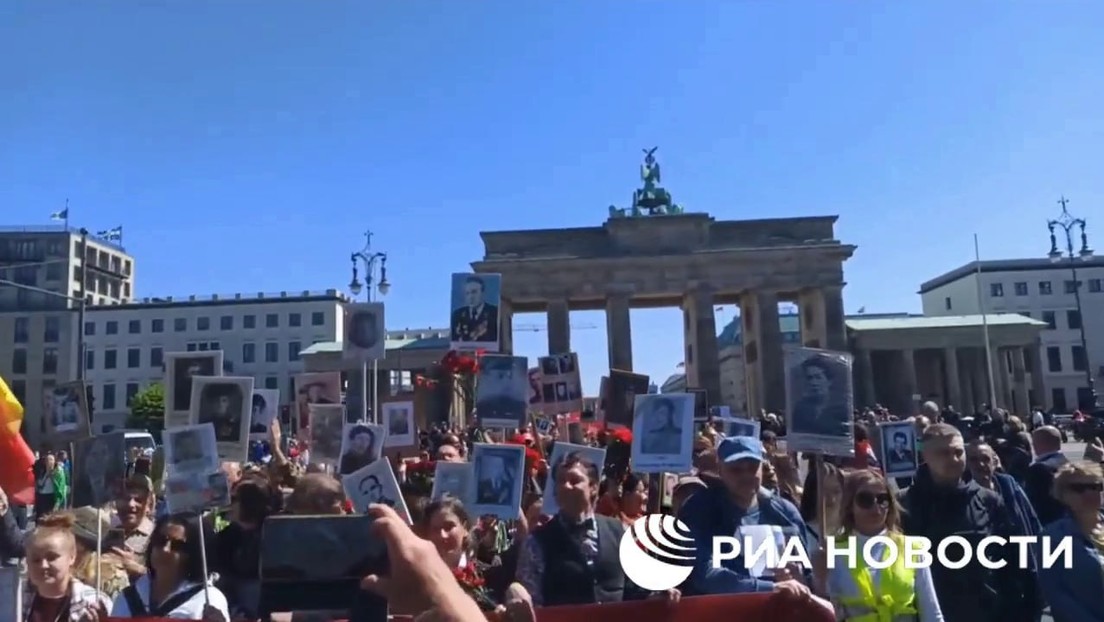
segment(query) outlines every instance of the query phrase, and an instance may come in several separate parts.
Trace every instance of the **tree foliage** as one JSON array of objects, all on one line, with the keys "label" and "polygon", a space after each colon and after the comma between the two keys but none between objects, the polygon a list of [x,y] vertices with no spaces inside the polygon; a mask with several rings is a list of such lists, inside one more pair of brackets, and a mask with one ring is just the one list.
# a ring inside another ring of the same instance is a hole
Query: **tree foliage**
[{"label": "tree foliage", "polygon": [[160,433],[164,428],[164,408],[165,400],[163,384],[155,383],[134,395],[130,404],[130,415],[127,421],[127,428],[148,430],[156,437],[160,437]]}]

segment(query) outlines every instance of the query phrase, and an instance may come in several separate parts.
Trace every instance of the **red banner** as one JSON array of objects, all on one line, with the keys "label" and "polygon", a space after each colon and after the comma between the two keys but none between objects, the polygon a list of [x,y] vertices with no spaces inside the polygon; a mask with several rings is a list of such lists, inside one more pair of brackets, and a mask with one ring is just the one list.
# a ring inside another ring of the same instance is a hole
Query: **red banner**
[{"label": "red banner", "polygon": [[728,622],[735,620],[742,622],[776,622],[780,620],[799,620],[803,622],[835,622],[835,616],[820,606],[806,601],[797,601],[775,593],[703,596],[685,598],[674,604],[656,600],[636,601],[603,605],[568,606],[541,608],[536,609],[538,622],[593,622],[597,619],[606,622]]}]

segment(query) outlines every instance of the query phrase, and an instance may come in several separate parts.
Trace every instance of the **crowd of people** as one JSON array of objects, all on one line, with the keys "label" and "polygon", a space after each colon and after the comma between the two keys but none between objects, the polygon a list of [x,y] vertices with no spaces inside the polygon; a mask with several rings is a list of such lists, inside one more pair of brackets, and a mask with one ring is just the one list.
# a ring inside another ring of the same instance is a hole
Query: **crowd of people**
[{"label": "crowd of people", "polygon": [[[606,464],[594,464],[578,453],[566,456],[550,479],[546,460],[564,428],[521,430],[489,440],[526,445],[532,458],[519,520],[472,516],[461,499],[446,495],[433,501],[425,477],[436,462],[464,462],[471,451],[472,430],[436,430],[423,434],[423,454],[415,460],[393,458],[412,525],[388,507],[372,506],[374,536],[387,542],[391,573],[364,577],[362,588],[387,597],[392,613],[413,616],[432,614],[458,620],[533,620],[540,607],[753,592],[774,592],[830,619],[877,622],[903,620],[967,622],[1039,621],[1046,607],[1057,622],[1104,621],[1104,522],[1101,515],[1104,448],[1094,440],[1082,460],[1065,457],[1058,429],[1038,424],[1030,432],[1018,418],[994,409],[984,430],[964,432],[930,402],[913,418],[921,466],[911,479],[885,478],[869,441],[877,423],[896,419],[880,408],[855,413],[855,457],[819,459],[786,452],[782,418],[763,414],[760,437],[724,436],[711,425],[703,425],[693,441],[694,468],[665,489],[664,479],[632,472],[624,436],[593,426],[583,442],[608,447]],[[222,622],[265,617],[260,578],[261,530],[272,515],[342,515],[351,511],[338,478],[330,470],[309,462],[309,450],[285,455],[278,421],[254,463],[224,463],[233,485],[229,510],[204,514],[168,513],[158,502],[157,469],[140,456],[109,510],[65,507],[65,467],[56,456],[44,456],[34,527],[26,531],[0,491],[0,558],[25,557],[27,573],[26,618],[29,622],[94,621],[106,617],[165,617]],[[988,536],[1047,535],[1074,539],[1073,568],[1042,568],[1035,553],[1022,568],[1013,549],[988,548],[989,556],[1013,562],[995,571],[972,559],[962,568],[909,569],[898,565],[883,569],[826,565],[822,552],[829,537],[928,536],[934,543],[954,534],[975,543]],[[689,578],[675,589],[650,593],[625,578],[618,553],[622,534],[638,517],[658,511],[678,516],[697,541],[698,559]],[[748,525],[774,525],[805,540],[813,566],[772,569],[768,576],[753,576],[740,560],[712,560],[712,537],[734,535]],[[541,511],[545,483],[559,508],[553,517]],[[334,610],[355,608],[355,603],[334,603]]]}]

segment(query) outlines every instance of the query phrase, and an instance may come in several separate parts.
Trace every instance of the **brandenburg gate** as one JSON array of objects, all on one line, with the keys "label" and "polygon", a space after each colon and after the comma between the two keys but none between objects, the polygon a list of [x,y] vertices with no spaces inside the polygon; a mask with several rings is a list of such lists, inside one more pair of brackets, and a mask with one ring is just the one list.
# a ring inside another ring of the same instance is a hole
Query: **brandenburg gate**
[{"label": "brandenburg gate", "polygon": [[546,312],[549,354],[571,352],[569,315],[572,310],[606,310],[610,369],[633,370],[630,308],[680,307],[683,311],[684,359],[688,387],[706,389],[711,404],[722,404],[715,306],[732,304],[740,306],[748,410],[785,411],[783,344],[779,321],[778,302],[796,302],[800,312],[803,345],[847,351],[843,301],[843,264],[857,248],[835,239],[835,216],[719,221],[705,213],[685,213],[661,186],[659,166],[650,149],[642,167],[643,186],[634,192],[631,208],[610,207],[610,216],[601,227],[484,232],[485,257],[471,265],[476,273],[502,273],[501,317],[503,350],[512,351],[512,314],[527,312]]}]

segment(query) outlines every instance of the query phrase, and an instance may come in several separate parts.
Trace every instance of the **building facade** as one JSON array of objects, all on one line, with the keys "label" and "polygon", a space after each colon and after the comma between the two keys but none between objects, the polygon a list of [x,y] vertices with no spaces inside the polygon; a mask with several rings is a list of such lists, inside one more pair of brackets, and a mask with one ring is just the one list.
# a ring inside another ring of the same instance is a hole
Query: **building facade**
[{"label": "building facade", "polygon": [[[77,378],[79,338],[77,330],[78,302],[83,295],[89,308],[123,304],[132,300],[135,278],[135,260],[120,246],[90,235],[82,242],[80,231],[62,226],[0,228],[0,375],[5,378],[27,411],[27,417],[39,420],[45,391],[59,383]],[[36,438],[37,423],[25,432],[30,438]],[[81,282],[82,270],[86,278],[85,288]]]},{"label": "building facade", "polygon": [[[1091,373],[1097,386],[1104,380],[1104,257],[1089,257],[1071,262],[1068,258],[1052,261],[1045,259],[994,260],[970,263],[925,282],[920,289],[924,314],[929,316],[992,313],[1018,313],[1046,323],[1048,327],[1041,334],[1038,354],[1042,368],[1042,395],[1034,396],[1042,406],[1066,414],[1090,401],[1085,372]],[[1078,281],[1082,312],[1078,312],[1075,296]],[[1087,348],[1082,347],[1080,329],[1083,323]],[[1076,282],[1071,268],[1076,268]]]},{"label": "building facade", "polygon": [[281,390],[281,403],[287,403],[292,393],[292,376],[305,370],[300,353],[315,343],[332,342],[342,334],[343,320],[342,305],[347,299],[335,289],[322,292],[288,292],[178,298],[147,298],[128,304],[92,307],[87,312],[84,326],[86,379],[94,398],[94,428],[125,425],[130,400],[141,390],[162,380],[164,354],[174,352],[222,350],[224,359],[224,375],[254,376],[256,386]]}]

